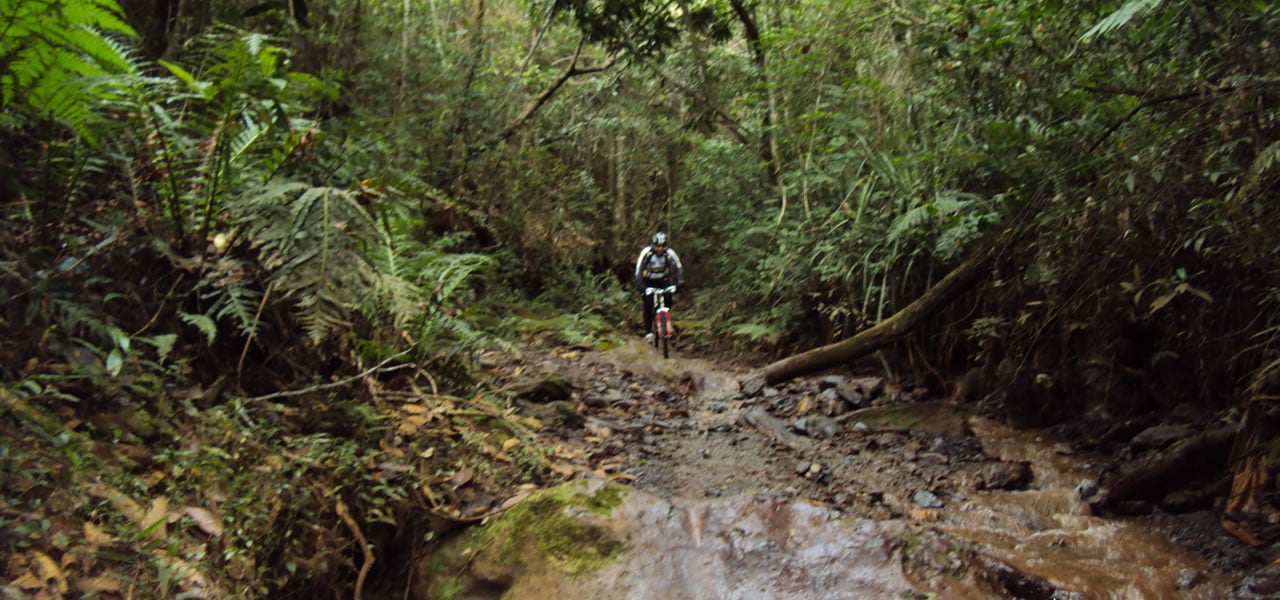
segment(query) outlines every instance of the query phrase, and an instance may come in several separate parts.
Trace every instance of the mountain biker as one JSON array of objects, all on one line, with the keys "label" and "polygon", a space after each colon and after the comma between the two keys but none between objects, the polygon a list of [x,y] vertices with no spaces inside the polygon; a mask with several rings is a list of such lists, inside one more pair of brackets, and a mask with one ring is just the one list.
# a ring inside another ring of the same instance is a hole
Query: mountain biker
[{"label": "mountain biker", "polygon": [[[651,244],[642,250],[636,263],[635,272],[636,284],[643,297],[646,341],[652,341],[654,334],[653,330],[654,314],[654,297],[643,293],[647,287],[661,288],[683,285],[682,265],[676,252],[667,246],[667,235],[660,231],[651,236]],[[663,292],[667,308],[672,306],[672,292]]]}]

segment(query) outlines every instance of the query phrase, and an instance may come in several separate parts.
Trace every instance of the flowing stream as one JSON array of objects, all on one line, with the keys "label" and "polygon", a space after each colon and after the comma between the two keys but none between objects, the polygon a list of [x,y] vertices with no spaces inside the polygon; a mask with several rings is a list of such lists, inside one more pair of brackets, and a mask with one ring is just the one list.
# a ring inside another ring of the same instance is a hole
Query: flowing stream
[{"label": "flowing stream", "polygon": [[1008,461],[1029,461],[1036,476],[1032,489],[1016,491],[991,491],[970,495],[961,502],[946,508],[938,526],[944,531],[978,545],[986,552],[1023,571],[1045,578],[1061,589],[1078,592],[1089,598],[1142,599],[1169,598],[1215,599],[1224,597],[1231,584],[1216,575],[1200,560],[1162,536],[1147,521],[1096,517],[1075,489],[1087,476],[1078,463],[1079,457],[1060,455],[1053,446],[1029,432],[1016,431],[982,418],[972,418],[970,423],[988,453]]}]

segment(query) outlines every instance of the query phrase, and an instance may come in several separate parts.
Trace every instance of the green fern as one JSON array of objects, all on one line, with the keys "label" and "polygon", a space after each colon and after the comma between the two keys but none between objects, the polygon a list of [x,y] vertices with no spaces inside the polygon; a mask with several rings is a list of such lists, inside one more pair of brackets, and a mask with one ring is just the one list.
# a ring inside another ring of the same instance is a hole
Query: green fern
[{"label": "green fern", "polygon": [[385,238],[372,218],[348,191],[332,188],[312,187],[299,183],[276,183],[262,187],[231,202],[229,208],[235,220],[241,224],[242,232],[258,251],[260,263],[269,273],[269,283],[285,298],[294,301],[298,317],[305,326],[308,340],[319,345],[336,332],[343,332],[350,327],[350,319],[364,297],[377,288],[382,278],[368,258],[367,247],[385,244]]},{"label": "green fern", "polygon": [[114,0],[81,0],[74,2],[55,0],[0,0],[0,99],[7,110],[20,101],[35,116],[60,121],[92,142],[93,130],[89,123],[97,116],[97,100],[110,96],[109,92],[98,85],[111,75],[136,73],[133,63],[125,46],[108,36],[115,33],[136,38],[136,33],[123,20],[119,6]]}]

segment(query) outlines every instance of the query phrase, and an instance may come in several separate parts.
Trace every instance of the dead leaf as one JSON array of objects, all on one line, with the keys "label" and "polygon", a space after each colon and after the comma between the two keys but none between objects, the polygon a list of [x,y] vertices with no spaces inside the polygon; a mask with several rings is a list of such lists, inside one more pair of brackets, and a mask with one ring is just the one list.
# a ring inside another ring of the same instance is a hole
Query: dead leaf
[{"label": "dead leaf", "polygon": [[606,479],[610,481],[623,481],[628,483],[633,482],[637,477],[629,473],[620,472],[618,473],[609,474]]},{"label": "dead leaf", "polygon": [[937,509],[914,508],[910,510],[910,515],[914,520],[924,522],[931,522],[938,521],[941,517],[941,511]]},{"label": "dead leaf", "polygon": [[406,404],[401,407],[406,412],[412,414],[425,414],[428,410],[426,407],[419,404]]},{"label": "dead leaf", "polygon": [[440,499],[435,494],[429,485],[424,483],[420,488],[420,491],[432,507],[439,507],[441,503]]},{"label": "dead leaf", "polygon": [[30,572],[26,572],[11,581],[11,585],[23,590],[37,590],[45,587],[43,582],[34,574]]},{"label": "dead leaf", "polygon": [[429,421],[428,417],[420,415],[410,415],[405,418],[404,422],[415,428],[423,428]]},{"label": "dead leaf", "polygon": [[435,449],[436,448],[432,447],[419,453],[419,456],[424,459],[428,459],[432,458],[435,454]]},{"label": "dead leaf", "polygon": [[555,472],[567,478],[573,477],[578,471],[576,466],[565,463],[553,463],[550,468]]},{"label": "dead leaf", "polygon": [[192,519],[199,528],[208,535],[216,537],[222,535],[223,531],[223,527],[220,518],[210,511],[201,507],[189,506],[183,507],[183,514]]},{"label": "dead leaf", "polygon": [[499,506],[498,510],[507,510],[518,503],[525,498],[529,496],[531,492],[525,491],[516,494],[506,500]]},{"label": "dead leaf", "polygon": [[569,352],[563,352],[558,356],[562,359],[576,359],[579,354],[577,351],[567,351]]},{"label": "dead leaf", "polygon": [[468,467],[464,467],[463,469],[456,471],[452,477],[449,480],[450,487],[455,490],[467,484],[472,480],[474,473],[472,469]]},{"label": "dead leaf", "polygon": [[39,587],[49,589],[61,594],[66,594],[69,588],[66,578],[56,562],[45,553],[38,551],[31,551],[29,555],[34,565],[36,575],[41,583]]},{"label": "dead leaf", "polygon": [[167,530],[165,522],[168,516],[168,499],[162,496],[155,498],[147,512],[138,523],[139,527],[144,533],[148,533],[153,539],[164,540],[167,536]]},{"label": "dead leaf", "polygon": [[404,452],[398,448],[389,444],[385,438],[381,439],[380,438],[378,443],[381,450],[388,455],[395,458],[402,458],[406,456]]},{"label": "dead leaf", "polygon": [[514,463],[514,458],[508,454],[504,452],[499,452],[494,456],[495,460],[496,460],[510,464]]},{"label": "dead leaf", "polygon": [[120,593],[124,590],[119,580],[114,577],[107,575],[78,579],[73,583],[73,587],[76,591],[86,594]]},{"label": "dead leaf", "polygon": [[502,443],[502,449],[504,452],[509,451],[521,444],[521,441],[517,438],[511,438]]},{"label": "dead leaf", "polygon": [[622,469],[624,465],[624,463],[620,461],[613,461],[611,462],[602,463],[598,468],[603,471],[608,472],[614,471],[618,471]]},{"label": "dead leaf", "polygon": [[86,540],[90,545],[97,546],[110,546],[113,542],[111,537],[91,522],[87,521],[84,524],[84,533]]},{"label": "dead leaf", "polygon": [[84,486],[85,491],[92,497],[108,500],[116,509],[133,522],[140,524],[143,516],[141,506],[129,497],[118,491],[103,485],[90,483]]},{"label": "dead leaf", "polygon": [[584,428],[591,434],[602,439],[606,439],[611,435],[611,431],[609,427],[602,425],[598,425],[589,421],[585,423]]},{"label": "dead leaf", "polygon": [[814,403],[812,396],[808,395],[805,395],[797,402],[796,415],[804,415],[808,413],[812,410]]}]

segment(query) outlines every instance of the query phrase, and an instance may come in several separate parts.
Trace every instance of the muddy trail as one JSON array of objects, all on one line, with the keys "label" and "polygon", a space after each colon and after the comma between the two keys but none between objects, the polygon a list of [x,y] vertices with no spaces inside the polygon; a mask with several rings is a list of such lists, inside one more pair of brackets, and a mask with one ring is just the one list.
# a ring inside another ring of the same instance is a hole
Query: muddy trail
[{"label": "muddy trail", "polygon": [[[1253,567],[1248,548],[1223,532],[1212,509],[1132,517],[1096,516],[1088,503],[1105,471],[1116,468],[1115,457],[1090,453],[1041,431],[1016,431],[971,409],[953,406],[874,376],[831,375],[802,379],[748,394],[738,388],[744,370],[675,354],[669,361],[636,340],[607,351],[563,347],[485,359],[497,381],[515,391],[520,409],[548,421],[547,440],[566,449],[592,472],[578,475],[614,481],[671,501],[724,500],[749,497],[791,502],[818,510],[831,519],[894,524],[938,536],[971,550],[991,584],[958,591],[954,597],[1083,598],[1226,598]],[[912,573],[912,581],[933,580],[958,567],[943,560],[932,563],[933,573]],[[796,597],[844,597],[813,589]]]}]

